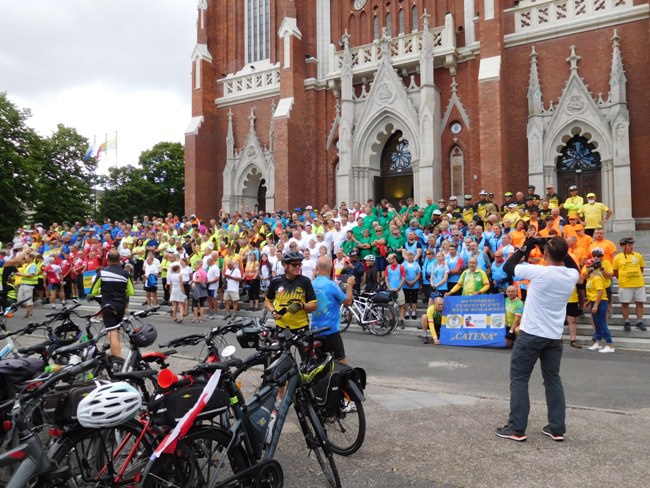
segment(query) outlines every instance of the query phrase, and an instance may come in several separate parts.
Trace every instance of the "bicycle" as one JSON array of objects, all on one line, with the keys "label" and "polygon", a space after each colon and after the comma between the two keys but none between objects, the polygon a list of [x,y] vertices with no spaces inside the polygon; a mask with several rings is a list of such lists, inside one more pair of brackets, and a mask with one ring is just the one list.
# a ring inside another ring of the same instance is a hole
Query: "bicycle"
[{"label": "bicycle", "polygon": [[[335,488],[341,485],[332,450],[309,393],[310,384],[333,367],[332,355],[327,354],[321,363],[304,364],[302,372],[292,352],[294,346],[304,347],[304,338],[329,329],[325,328],[293,335],[289,329],[280,334],[281,343],[264,347],[245,360],[235,358],[221,363],[202,364],[185,374],[204,374],[218,371],[220,376],[214,375],[212,381],[217,381],[230,399],[233,420],[229,429],[222,426],[193,429],[188,427],[185,436],[170,437],[161,444],[145,470],[142,483],[143,488],[186,486],[207,486],[211,488],[250,486],[282,487],[283,473],[280,465],[273,459],[289,409],[293,405],[309,451],[314,453],[329,484]],[[237,384],[238,376],[253,366],[263,364],[269,354],[276,358],[264,372],[262,387],[246,401]],[[275,418],[271,422],[271,414],[279,389],[284,384],[285,392]],[[184,429],[184,418],[175,429],[177,435]],[[201,478],[193,481],[186,476],[190,472]],[[202,449],[194,448],[200,440]],[[180,451],[184,456],[174,456]]]},{"label": "bicycle", "polygon": [[392,299],[388,293],[384,292],[370,293],[362,292],[360,295],[355,295],[353,303],[349,306],[341,305],[340,310],[341,317],[340,324],[340,328],[341,332],[347,331],[353,319],[364,329],[377,336],[385,336],[390,334],[395,331],[398,325],[399,316],[395,313],[395,308],[391,303]]},{"label": "bicycle", "polygon": [[32,487],[47,488],[76,486],[70,482],[70,473],[68,467],[59,464],[49,456],[38,435],[32,431],[27,415],[28,409],[23,408],[23,404],[41,397],[57,382],[74,377],[95,366],[98,359],[94,359],[74,366],[68,366],[59,372],[50,376],[35,388],[25,392],[17,394],[15,398],[0,405],[0,410],[11,407],[10,419],[6,421],[9,428],[5,440],[2,445],[3,451],[0,455],[0,468],[10,470],[11,476],[4,486],[6,488],[17,488]]}]

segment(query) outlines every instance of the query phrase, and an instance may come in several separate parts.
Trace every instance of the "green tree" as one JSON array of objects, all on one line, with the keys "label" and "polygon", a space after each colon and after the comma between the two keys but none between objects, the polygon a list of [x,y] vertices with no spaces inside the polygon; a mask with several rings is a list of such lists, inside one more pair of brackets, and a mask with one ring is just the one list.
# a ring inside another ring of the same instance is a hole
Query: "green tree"
[{"label": "green tree", "polygon": [[34,204],[34,219],[46,223],[59,222],[63,220],[81,220],[86,217],[93,214],[93,186],[96,180],[95,172],[98,164],[94,158],[84,159],[89,142],[74,129],[66,127],[62,124],[58,124],[57,131],[43,141],[42,159],[37,190],[37,198]]},{"label": "green tree", "polygon": [[148,181],[152,182],[158,188],[155,194],[156,200],[152,204],[157,210],[157,214],[170,212],[181,215],[184,211],[184,150],[182,144],[170,142],[160,142],[149,150],[142,152],[139,158],[139,163],[143,170]]},{"label": "green tree", "polygon": [[36,132],[25,124],[31,115],[30,109],[20,109],[10,101],[5,92],[0,92],[0,197],[2,201],[2,210],[0,214],[0,241],[5,242],[12,237],[14,231],[25,222],[26,212],[35,193],[36,180],[39,170],[40,155],[42,147],[42,141]]},{"label": "green tree", "polygon": [[133,216],[157,213],[149,196],[158,192],[156,185],[147,179],[142,169],[130,165],[122,167],[109,168],[109,175],[100,177],[99,186],[105,188],[100,201],[98,218],[108,217],[113,220],[131,220]]},{"label": "green tree", "polygon": [[157,144],[152,148],[141,153],[139,160],[139,168],[129,166],[109,169],[109,175],[101,177],[98,185],[105,189],[99,205],[99,213],[98,218],[108,217],[112,219],[130,219],[134,216],[153,215],[164,215],[169,212],[182,215],[184,207],[184,152],[183,147],[180,143],[162,142]]}]

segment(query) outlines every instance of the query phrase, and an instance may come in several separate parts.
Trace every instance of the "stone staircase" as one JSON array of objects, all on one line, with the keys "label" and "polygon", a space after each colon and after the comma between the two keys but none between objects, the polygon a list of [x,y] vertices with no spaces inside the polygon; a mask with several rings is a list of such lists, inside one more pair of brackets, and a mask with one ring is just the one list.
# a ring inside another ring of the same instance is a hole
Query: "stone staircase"
[{"label": "stone staircase", "polygon": [[[612,316],[608,321],[608,325],[612,336],[614,345],[618,348],[633,349],[650,350],[650,331],[642,332],[633,325],[636,323],[636,309],[634,304],[630,304],[630,310],[629,319],[632,324],[632,330],[626,332],[623,327],[624,321],[621,312],[621,305],[618,301],[618,287],[617,280],[613,278],[612,289],[613,298],[612,301]],[[579,317],[577,321],[577,338],[583,346],[592,344],[592,338],[593,331],[591,317],[586,314],[582,317]],[[647,327],[650,323],[650,306],[646,306],[644,320]],[[650,253],[644,249],[636,252],[641,252],[647,263],[650,263]],[[644,275],[646,283],[650,283],[650,269],[644,269]],[[565,328],[564,340],[569,344],[570,341],[567,328]],[[650,285],[646,284],[646,292],[650,297]]]}]

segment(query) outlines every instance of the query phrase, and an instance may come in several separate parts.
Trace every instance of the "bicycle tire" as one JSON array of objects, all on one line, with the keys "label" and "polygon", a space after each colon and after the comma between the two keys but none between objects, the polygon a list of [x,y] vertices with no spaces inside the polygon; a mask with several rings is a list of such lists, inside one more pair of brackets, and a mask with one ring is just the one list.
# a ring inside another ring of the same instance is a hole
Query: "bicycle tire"
[{"label": "bicycle tire", "polygon": [[142,488],[174,487],[185,488],[201,488],[216,484],[233,476],[250,465],[249,460],[240,444],[236,446],[228,453],[228,461],[224,463],[221,470],[217,474],[216,469],[230,442],[232,433],[222,428],[216,427],[199,426],[191,429],[183,439],[179,440],[175,454],[162,455],[152,466],[142,484]]},{"label": "bicycle tire", "polygon": [[[147,434],[143,437],[131,459],[128,458],[142,432],[143,425],[135,421],[130,421],[116,427],[103,429],[88,429],[80,428],[68,434],[53,446],[51,453],[51,457],[59,466],[66,465],[70,467],[72,480],[76,480],[76,486],[100,486],[105,487],[116,486],[135,485],[139,474],[146,465],[153,450],[153,440]],[[128,460],[129,464],[120,480],[116,480],[115,474],[125,467],[120,460]]]},{"label": "bicycle tire", "polygon": [[365,412],[361,401],[353,400],[346,388],[346,385],[342,385],[341,389],[343,394],[340,407],[335,411],[321,409],[321,416],[323,420],[323,425],[327,434],[327,439],[334,453],[343,456],[350,456],[359,450],[363,444],[365,438],[366,428]]},{"label": "bicycle tire", "polygon": [[313,452],[321,468],[323,474],[326,480],[332,488],[341,488],[341,483],[333,452],[331,447],[327,440],[325,430],[312,404],[309,400],[301,400],[300,405],[304,419],[305,439],[308,449]]},{"label": "bicycle tire", "polygon": [[353,315],[349,307],[342,306],[340,312],[340,332],[345,332],[349,327],[352,321]]},{"label": "bicycle tire", "polygon": [[370,316],[371,319],[367,325],[369,330],[373,335],[380,336],[385,336],[391,334],[395,329],[397,325],[394,308],[390,305],[386,304],[374,304],[369,311]]}]

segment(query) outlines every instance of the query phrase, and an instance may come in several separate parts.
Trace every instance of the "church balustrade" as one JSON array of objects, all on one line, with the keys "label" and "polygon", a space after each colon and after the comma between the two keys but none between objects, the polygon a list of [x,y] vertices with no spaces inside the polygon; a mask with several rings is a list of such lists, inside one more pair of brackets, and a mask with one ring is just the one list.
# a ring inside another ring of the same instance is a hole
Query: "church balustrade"
[{"label": "church balustrade", "polygon": [[217,100],[217,106],[225,106],[242,101],[249,101],[258,98],[262,98],[278,94],[280,89],[280,70],[279,63],[268,67],[254,69],[249,68],[239,73],[231,74],[217,81],[223,86],[223,96]]},{"label": "church balustrade", "polygon": [[[400,35],[391,38],[389,51],[392,64],[395,68],[411,66],[419,62],[422,49],[422,31]],[[378,40],[372,43],[349,48],[352,61],[352,75],[362,75],[374,72],[382,55],[382,49]],[[447,45],[446,40],[445,26],[430,29],[433,41],[434,57],[442,58],[451,52],[455,51],[455,46],[451,44]],[[339,78],[343,64],[343,50],[337,51],[332,50],[330,52],[330,65],[332,69],[325,78],[329,79]]]},{"label": "church balustrade", "polygon": [[586,19],[593,16],[612,13],[629,9],[634,6],[633,0],[551,0],[536,2],[529,1],[523,1],[509,11],[515,14],[515,33],[533,31],[539,29]]}]

